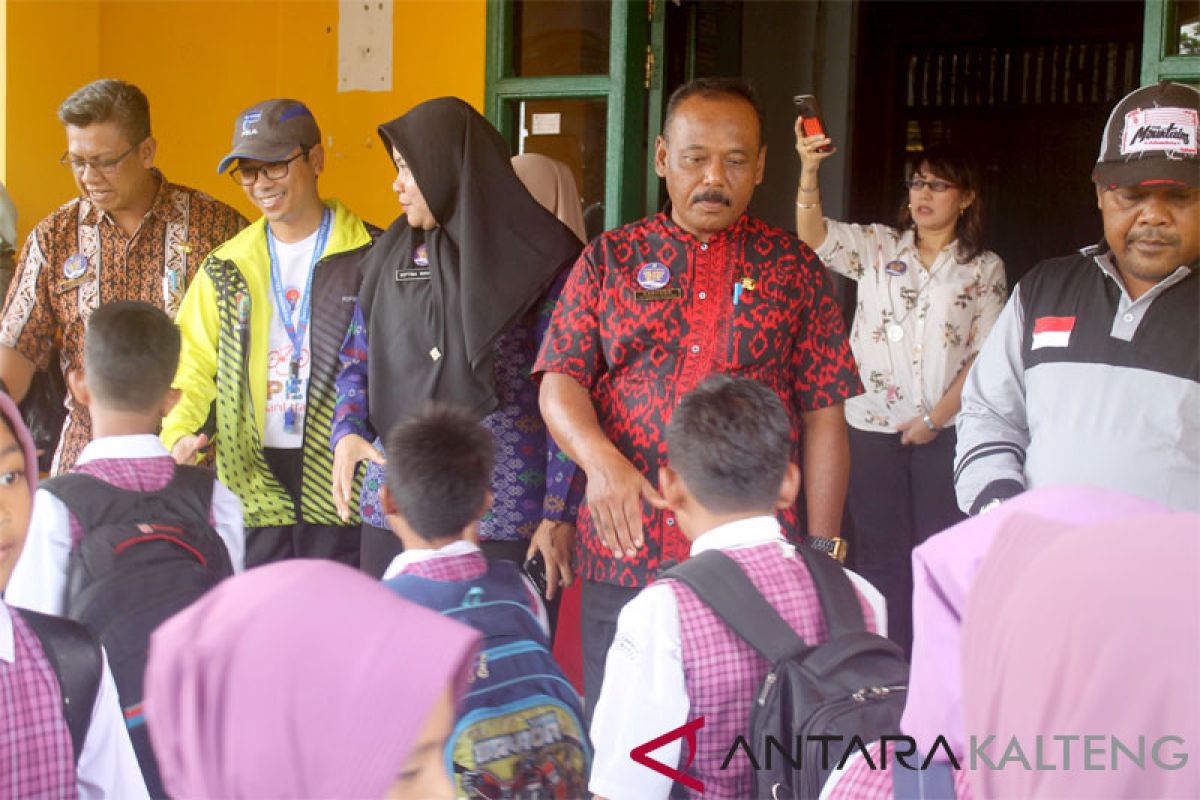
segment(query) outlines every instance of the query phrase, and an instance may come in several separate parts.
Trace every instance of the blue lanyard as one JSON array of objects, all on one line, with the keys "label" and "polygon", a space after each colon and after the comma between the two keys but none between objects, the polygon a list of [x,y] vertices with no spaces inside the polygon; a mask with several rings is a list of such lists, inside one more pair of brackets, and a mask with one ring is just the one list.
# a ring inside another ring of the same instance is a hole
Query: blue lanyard
[{"label": "blue lanyard", "polygon": [[277,310],[293,348],[291,359],[293,372],[297,371],[304,341],[311,317],[311,296],[312,278],[315,266],[323,254],[332,223],[332,214],[327,207],[323,213],[322,220],[314,247],[304,293],[298,304],[299,320],[293,323],[293,314],[288,308],[281,280],[274,236],[271,232],[269,223],[266,227],[266,232],[270,264],[270,277]]}]

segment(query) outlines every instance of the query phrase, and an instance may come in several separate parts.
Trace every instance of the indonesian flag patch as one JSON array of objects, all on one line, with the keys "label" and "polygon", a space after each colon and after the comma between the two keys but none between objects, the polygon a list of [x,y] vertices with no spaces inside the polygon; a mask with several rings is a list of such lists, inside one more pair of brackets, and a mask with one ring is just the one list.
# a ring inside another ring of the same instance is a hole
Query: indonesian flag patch
[{"label": "indonesian flag patch", "polygon": [[1032,339],[1032,349],[1036,350],[1044,347],[1064,347],[1068,346],[1071,333],[1076,321],[1076,317],[1040,317],[1035,320]]}]

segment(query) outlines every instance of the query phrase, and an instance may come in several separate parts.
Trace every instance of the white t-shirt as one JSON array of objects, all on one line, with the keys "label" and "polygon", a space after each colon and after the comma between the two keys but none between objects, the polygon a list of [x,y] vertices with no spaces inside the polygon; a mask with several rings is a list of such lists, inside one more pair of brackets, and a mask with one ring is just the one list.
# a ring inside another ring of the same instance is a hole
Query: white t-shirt
[{"label": "white t-shirt", "polygon": [[[272,313],[268,341],[268,377],[264,437],[264,446],[272,448],[298,448],[302,447],[307,388],[311,368],[310,333],[305,331],[299,367],[299,400],[288,401],[286,390],[293,347],[278,310],[273,287],[270,301]],[[275,240],[280,280],[294,327],[299,322],[301,310],[298,306],[305,293],[314,250],[320,229],[299,242],[289,243]],[[290,433],[285,430],[285,413],[290,403],[296,414],[294,430]]]}]

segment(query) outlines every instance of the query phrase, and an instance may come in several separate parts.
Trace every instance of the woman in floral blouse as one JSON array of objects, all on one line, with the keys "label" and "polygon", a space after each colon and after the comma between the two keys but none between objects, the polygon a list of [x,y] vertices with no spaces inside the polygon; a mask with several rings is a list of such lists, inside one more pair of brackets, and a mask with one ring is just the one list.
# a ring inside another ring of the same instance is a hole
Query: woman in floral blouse
[{"label": "woman in floral blouse", "polygon": [[796,204],[797,235],[813,247],[828,268],[857,282],[858,296],[850,342],[867,392],[845,403],[852,457],[848,504],[854,527],[853,558],[857,569],[883,592],[888,602],[890,635],[907,649],[911,642],[911,550],[916,544],[962,519],[954,494],[955,421],[966,374],[1005,302],[1007,289],[1002,259],[982,246],[982,205],[976,173],[962,154],[951,148],[935,148],[920,154],[912,163],[897,226],[849,224],[822,217],[818,176],[821,162],[836,152],[827,136],[805,136],[796,120],[797,149],[802,164]]}]

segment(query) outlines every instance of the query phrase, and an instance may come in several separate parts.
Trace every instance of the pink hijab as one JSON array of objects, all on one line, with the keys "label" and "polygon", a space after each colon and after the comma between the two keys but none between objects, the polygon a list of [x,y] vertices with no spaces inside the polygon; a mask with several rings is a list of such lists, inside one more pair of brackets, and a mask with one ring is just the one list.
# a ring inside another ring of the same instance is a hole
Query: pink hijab
[{"label": "pink hijab", "polygon": [[435,701],[452,685],[462,694],[465,672],[479,638],[474,630],[404,600],[356,570],[328,561],[294,560],[257,568],[225,581],[199,601],[163,624],[152,636],[145,685],[147,723],[166,789],[175,798],[381,798],[398,776]]},{"label": "pink hijab", "polygon": [[961,627],[968,594],[981,563],[998,535],[1014,515],[1030,514],[1053,520],[1058,529],[1127,516],[1166,510],[1152,502],[1106,489],[1078,486],[1054,486],[1025,492],[991,511],[966,520],[933,537],[915,549],[912,556],[914,583],[913,618],[916,622],[908,698],[901,725],[903,733],[915,738],[924,753],[929,751],[937,736],[943,735],[954,752],[960,755],[965,752],[962,709]]},{"label": "pink hijab", "polygon": [[[1200,720],[1200,514],[1164,513],[1126,517],[1067,530],[1053,520],[1024,515],[1010,517],[983,563],[969,597],[963,631],[964,706],[967,732],[980,738],[996,735],[990,758],[999,763],[1013,736],[1034,766],[1037,736],[1042,736],[1051,770],[1024,769],[1013,761],[1000,770],[978,769],[971,773],[973,791],[979,797],[1200,798],[1200,765],[1197,761]],[[1087,770],[1082,738],[1072,745],[1070,767],[1065,769],[1060,736],[1095,735],[1100,751]],[[1139,736],[1145,739],[1144,769],[1115,749],[1112,736],[1137,752]],[[1177,758],[1186,752],[1187,764],[1174,770]],[[1157,766],[1152,755],[1157,743],[1160,747]]]},{"label": "pink hijab", "polygon": [[18,406],[7,393],[0,391],[0,412],[7,421],[16,440],[22,448],[26,467],[26,479],[31,495],[36,491],[39,477],[37,451],[31,435],[21,416]]},{"label": "pink hijab", "polygon": [[561,162],[540,154],[528,153],[512,157],[512,165],[518,177],[538,203],[551,212],[572,231],[581,242],[587,243],[586,233],[580,199],[575,180],[570,168]]}]

